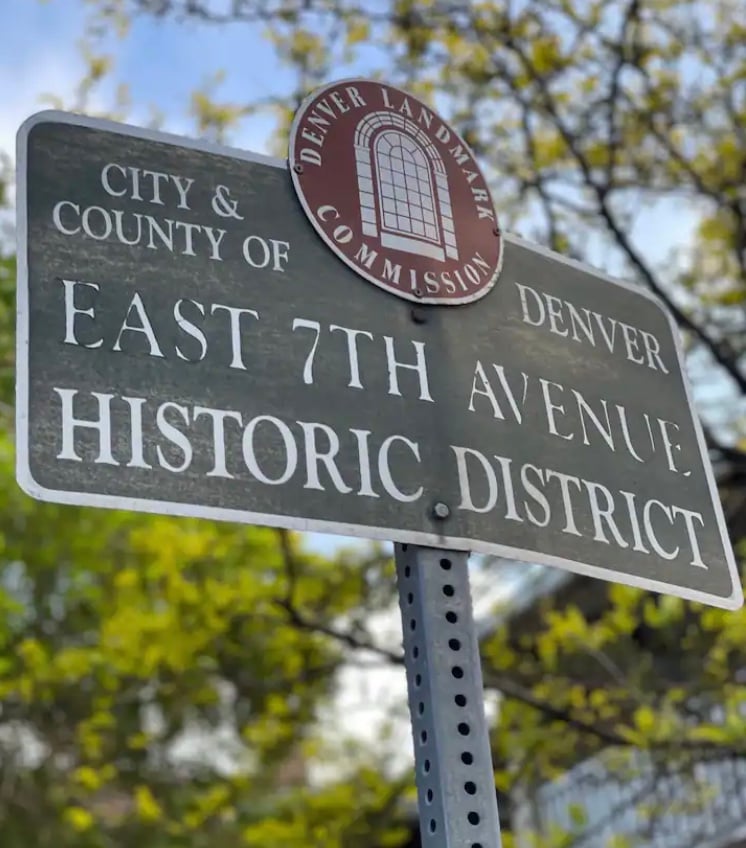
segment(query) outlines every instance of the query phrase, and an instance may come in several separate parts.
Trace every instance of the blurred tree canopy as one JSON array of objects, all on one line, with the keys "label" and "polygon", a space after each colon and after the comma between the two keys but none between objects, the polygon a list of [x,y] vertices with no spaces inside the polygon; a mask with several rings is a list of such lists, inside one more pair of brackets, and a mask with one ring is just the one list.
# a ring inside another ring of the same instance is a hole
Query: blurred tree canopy
[{"label": "blurred tree canopy", "polygon": [[[400,665],[400,654],[378,644],[366,625],[372,613],[390,608],[396,597],[392,566],[380,550],[371,547],[329,559],[310,554],[292,534],[262,529],[43,505],[30,502],[14,485],[11,423],[14,267],[6,256],[0,272],[0,387],[2,404],[0,548],[0,844],[3,848],[134,847],[378,848],[406,843],[412,796],[411,774],[390,774],[383,740],[379,753],[324,752],[317,733],[319,711],[336,690],[340,669],[363,655]],[[742,0],[370,0],[88,0],[91,16],[85,44],[89,71],[72,106],[86,111],[89,93],[116,71],[107,46],[113,29],[124,38],[136,15],[156,15],[168,25],[244,26],[270,40],[295,81],[281,96],[244,103],[223,103],[208,89],[193,93],[194,132],[227,142],[244,116],[266,108],[277,116],[276,150],[283,156],[287,129],[298,101],[315,85],[355,72],[404,86],[430,102],[459,129],[492,179],[499,212],[509,229],[649,287],[667,303],[683,333],[694,383],[715,387],[717,403],[701,407],[736,548],[742,557],[746,532],[742,492],[746,461],[743,421],[746,275],[746,23]],[[746,613],[729,613],[621,587],[603,587],[603,601],[547,600],[530,615],[530,626],[499,626],[484,642],[485,684],[503,697],[493,733],[497,787],[506,792],[556,776],[581,755],[642,748],[655,765],[645,800],[650,806],[659,774],[746,756],[744,656]],[[641,215],[671,219],[679,209],[694,213],[697,222],[685,242],[664,260],[651,256],[633,236]],[[319,759],[336,764],[331,777],[315,783],[291,766]],[[570,846],[573,832],[542,833],[541,846]],[[653,803],[648,818],[664,815]]]}]

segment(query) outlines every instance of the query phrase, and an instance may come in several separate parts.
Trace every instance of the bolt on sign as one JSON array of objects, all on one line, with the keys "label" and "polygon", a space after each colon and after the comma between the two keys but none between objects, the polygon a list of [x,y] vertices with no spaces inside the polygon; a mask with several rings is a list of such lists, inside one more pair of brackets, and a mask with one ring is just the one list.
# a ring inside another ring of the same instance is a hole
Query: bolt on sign
[{"label": "bolt on sign", "polygon": [[742,592],[701,433],[686,385],[676,328],[653,296],[536,246],[501,234],[484,178],[463,141],[425,105],[389,86],[349,80],[318,92],[298,113],[288,162],[56,111],[28,118],[18,136],[18,242],[17,479],[25,491],[41,500],[229,520],[496,554],[550,565],[729,608],[742,605]]}]

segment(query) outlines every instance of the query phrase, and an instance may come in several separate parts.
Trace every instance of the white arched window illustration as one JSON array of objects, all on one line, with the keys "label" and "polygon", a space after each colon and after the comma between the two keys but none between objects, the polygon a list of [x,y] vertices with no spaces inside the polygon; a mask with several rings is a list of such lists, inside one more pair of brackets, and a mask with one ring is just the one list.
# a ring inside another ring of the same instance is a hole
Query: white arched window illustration
[{"label": "white arched window illustration", "polygon": [[447,257],[458,259],[452,210],[445,169],[441,156],[430,140],[413,121],[397,114],[378,112],[367,115],[357,126],[355,141],[357,173],[363,234],[379,238],[382,245],[442,261]]}]

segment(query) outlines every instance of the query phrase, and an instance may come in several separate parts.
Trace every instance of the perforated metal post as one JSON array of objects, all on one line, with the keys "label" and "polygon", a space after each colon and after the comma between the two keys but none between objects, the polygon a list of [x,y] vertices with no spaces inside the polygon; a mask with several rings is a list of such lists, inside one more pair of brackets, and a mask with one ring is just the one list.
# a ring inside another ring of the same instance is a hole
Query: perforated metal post
[{"label": "perforated metal post", "polygon": [[409,702],[413,732],[422,848],[500,848],[501,844],[493,770],[484,706],[482,675],[469,584],[466,553],[396,544],[396,566],[403,631]]}]

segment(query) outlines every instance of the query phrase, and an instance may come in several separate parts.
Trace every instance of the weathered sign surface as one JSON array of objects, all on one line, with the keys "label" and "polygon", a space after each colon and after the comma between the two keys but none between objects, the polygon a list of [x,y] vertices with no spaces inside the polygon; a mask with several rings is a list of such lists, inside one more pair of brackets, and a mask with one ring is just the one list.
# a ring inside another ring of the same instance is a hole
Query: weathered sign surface
[{"label": "weathered sign surface", "polygon": [[[507,237],[503,267],[495,288],[476,302],[447,309],[412,304],[364,281],[329,250],[302,212],[284,162],[62,113],[42,113],[26,121],[18,137],[19,238],[17,443],[19,484],[31,495],[46,500],[248,522],[508,555],[735,609],[743,599],[706,453],[682,374],[676,330],[654,298],[568,260]],[[408,287],[410,279],[391,264],[390,285]],[[362,238],[356,252],[376,252]]]}]

